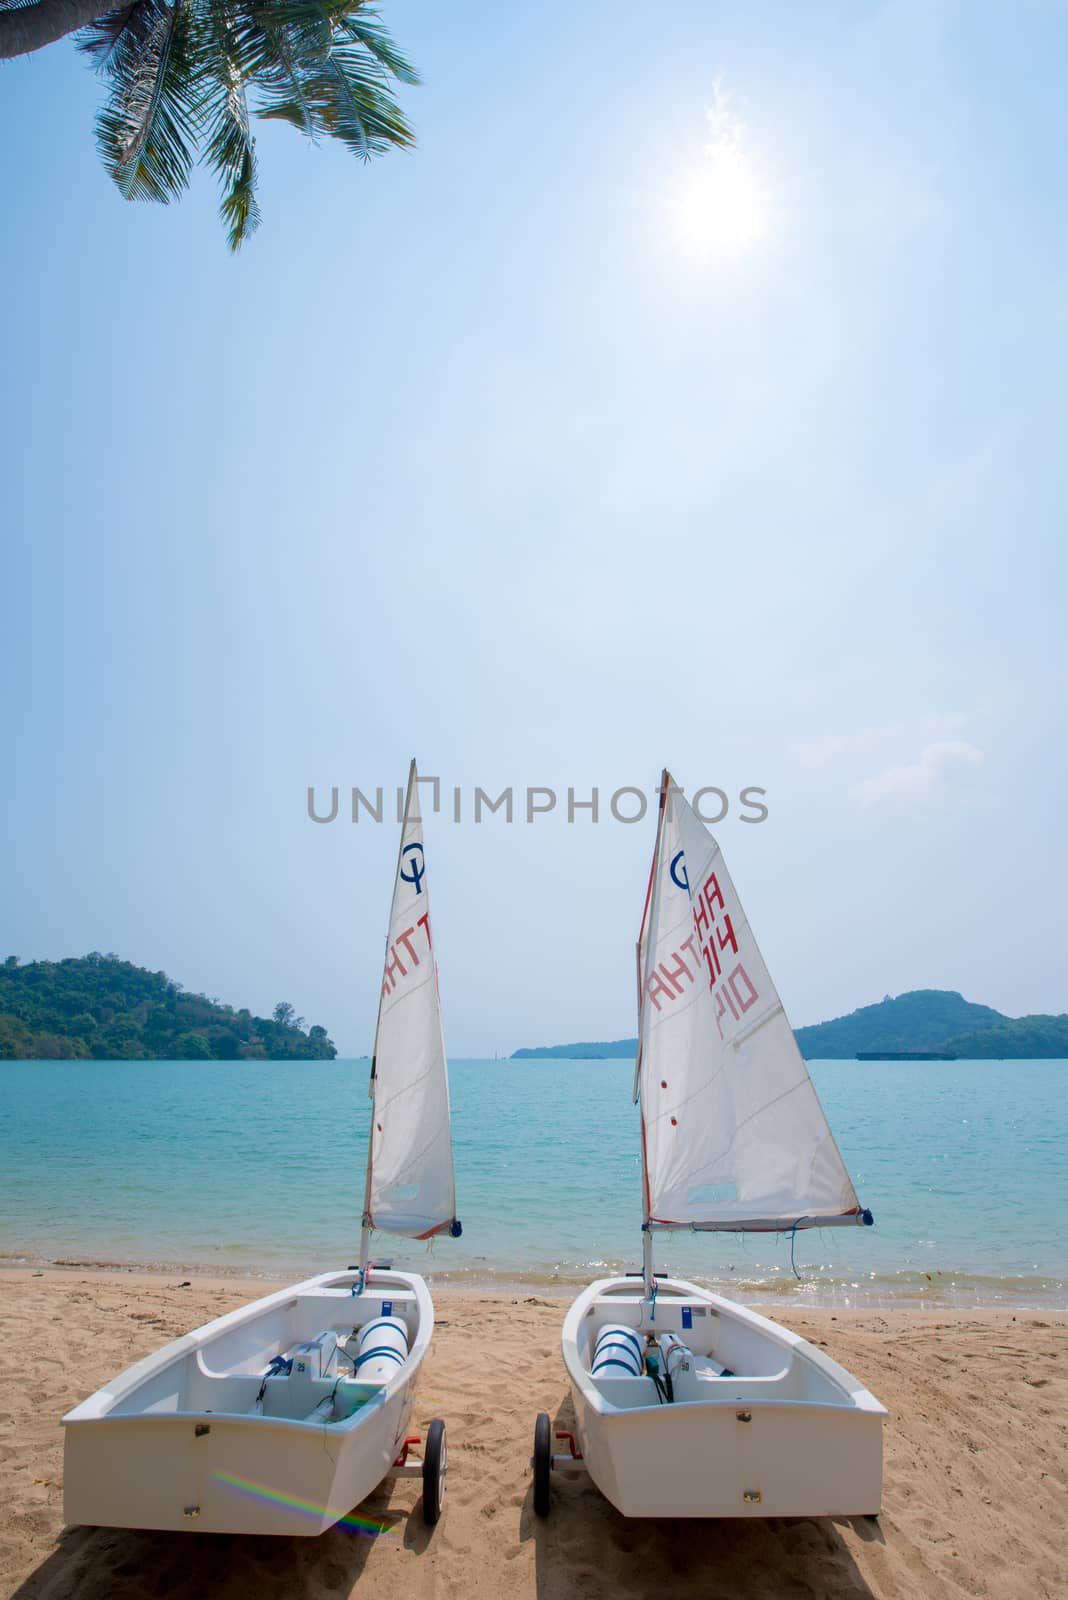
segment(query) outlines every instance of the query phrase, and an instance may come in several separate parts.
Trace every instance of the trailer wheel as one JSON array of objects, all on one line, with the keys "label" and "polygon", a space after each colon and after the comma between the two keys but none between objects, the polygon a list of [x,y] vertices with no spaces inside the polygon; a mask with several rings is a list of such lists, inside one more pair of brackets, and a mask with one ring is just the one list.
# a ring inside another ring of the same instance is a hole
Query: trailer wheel
[{"label": "trailer wheel", "polygon": [[548,1414],[543,1412],[537,1415],[534,1437],[533,1468],[533,1510],[538,1517],[547,1517],[550,1510],[550,1475],[552,1468],[551,1424]]},{"label": "trailer wheel", "polygon": [[422,1471],[423,1489],[423,1520],[429,1526],[436,1524],[440,1517],[446,1484],[447,1464],[446,1432],[444,1422],[437,1418],[430,1422],[427,1432]]}]

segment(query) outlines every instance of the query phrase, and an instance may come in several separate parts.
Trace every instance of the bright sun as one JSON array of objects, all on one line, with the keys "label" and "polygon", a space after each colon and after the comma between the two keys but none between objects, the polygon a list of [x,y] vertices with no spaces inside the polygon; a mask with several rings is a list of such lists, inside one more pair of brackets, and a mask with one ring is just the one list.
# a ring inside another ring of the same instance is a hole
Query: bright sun
[{"label": "bright sun", "polygon": [[677,176],[663,196],[667,227],[673,246],[696,265],[735,264],[766,242],[772,231],[773,210],[768,190],[746,149],[744,126],[730,111],[725,97],[716,85],[714,105],[706,110],[711,140]]}]

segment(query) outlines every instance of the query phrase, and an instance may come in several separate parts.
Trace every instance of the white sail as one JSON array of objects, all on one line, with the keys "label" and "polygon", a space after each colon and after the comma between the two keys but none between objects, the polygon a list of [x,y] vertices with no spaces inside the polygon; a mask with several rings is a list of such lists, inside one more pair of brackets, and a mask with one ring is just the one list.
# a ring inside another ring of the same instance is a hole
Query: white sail
[{"label": "white sail", "polygon": [[416,1238],[426,1238],[446,1229],[457,1233],[448,1087],[415,761],[410,769],[379,1010],[371,1086],[373,1101],[364,1226]]},{"label": "white sail", "polygon": [[636,1088],[641,1097],[646,1220],[649,1226],[736,1230],[767,1230],[866,1221],[776,991],[753,936],[716,842],[665,772],[656,850],[639,947],[640,1033]]}]

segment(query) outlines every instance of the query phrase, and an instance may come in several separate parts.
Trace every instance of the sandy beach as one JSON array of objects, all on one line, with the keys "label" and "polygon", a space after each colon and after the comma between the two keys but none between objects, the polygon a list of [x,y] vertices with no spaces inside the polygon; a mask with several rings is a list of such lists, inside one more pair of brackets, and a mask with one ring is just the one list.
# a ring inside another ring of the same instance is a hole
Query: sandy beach
[{"label": "sandy beach", "polygon": [[1068,1397],[1068,1314],[1029,1312],[814,1311],[779,1315],[861,1377],[888,1407],[884,1507],[878,1526],[862,1521],[626,1522],[581,1475],[556,1475],[553,1513],[545,1523],[532,1516],[528,1463],[534,1416],[542,1408],[566,1428],[571,1408],[557,1343],[565,1301],[519,1294],[507,1298],[457,1292],[436,1294],[437,1329],[416,1402],[417,1426],[440,1413],[449,1429],[450,1470],[444,1516],[432,1532],[421,1523],[418,1481],[388,1481],[363,1508],[387,1527],[378,1538],[335,1530],[316,1540],[253,1539],[82,1529],[62,1524],[62,1413],[115,1372],[191,1328],[266,1291],[262,1282],[169,1279],[134,1273],[51,1269],[0,1273],[4,1399],[0,1406],[0,1459],[6,1515],[0,1539],[0,1593],[26,1600],[219,1596],[221,1600],[325,1600],[352,1595],[523,1597],[552,1600],[702,1596],[1060,1596],[1068,1557],[1065,1426]]}]

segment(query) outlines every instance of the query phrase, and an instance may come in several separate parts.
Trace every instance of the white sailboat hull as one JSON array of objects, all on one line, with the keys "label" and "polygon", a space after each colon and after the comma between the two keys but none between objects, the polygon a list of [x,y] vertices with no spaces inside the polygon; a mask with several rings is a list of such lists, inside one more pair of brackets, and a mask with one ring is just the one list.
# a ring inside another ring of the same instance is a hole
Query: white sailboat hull
[{"label": "white sailboat hull", "polygon": [[[751,1311],[683,1280],[660,1279],[653,1309],[638,1279],[596,1281],[573,1303],[563,1324],[562,1345],[575,1407],[578,1445],[594,1484],[625,1517],[847,1516],[880,1512],[884,1408],[856,1378],[798,1336]],[[695,1358],[675,1379],[673,1401],[663,1404],[648,1376],[592,1377],[591,1358],[598,1329],[609,1324],[625,1325],[644,1335],[676,1332]]]},{"label": "white sailboat hull", "polygon": [[[67,1523],[236,1534],[317,1535],[332,1526],[377,1487],[403,1452],[419,1370],[433,1331],[433,1302],[421,1276],[374,1268],[364,1294],[353,1296],[358,1272],[327,1273],[274,1293],[180,1338],[110,1382],[65,1416],[64,1508]],[[271,1376],[263,1402],[255,1400],[270,1362],[330,1329],[342,1337],[382,1314],[384,1304],[408,1326],[409,1354],[387,1383],[337,1382],[338,1370],[352,1371],[343,1359],[323,1377]]]}]

